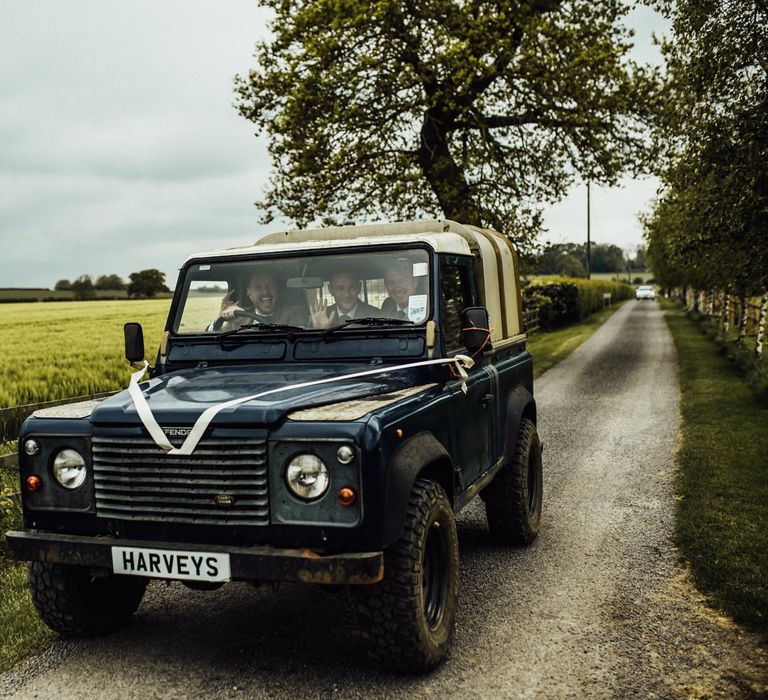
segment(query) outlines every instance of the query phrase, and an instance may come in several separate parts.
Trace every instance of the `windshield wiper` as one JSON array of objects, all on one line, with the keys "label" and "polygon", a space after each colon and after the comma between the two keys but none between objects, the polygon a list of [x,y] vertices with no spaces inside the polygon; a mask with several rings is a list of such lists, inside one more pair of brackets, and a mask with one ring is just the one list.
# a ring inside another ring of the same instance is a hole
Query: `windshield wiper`
[{"label": "windshield wiper", "polygon": [[248,331],[255,332],[278,331],[306,330],[300,326],[266,323],[257,324],[241,326],[235,329],[218,334],[217,338],[220,341],[235,334]]},{"label": "windshield wiper", "polygon": [[347,327],[352,324],[356,324],[368,326],[408,325],[413,325],[413,321],[402,319],[395,319],[379,317],[365,317],[356,319],[348,319],[342,324],[326,329],[322,335],[324,337]]}]

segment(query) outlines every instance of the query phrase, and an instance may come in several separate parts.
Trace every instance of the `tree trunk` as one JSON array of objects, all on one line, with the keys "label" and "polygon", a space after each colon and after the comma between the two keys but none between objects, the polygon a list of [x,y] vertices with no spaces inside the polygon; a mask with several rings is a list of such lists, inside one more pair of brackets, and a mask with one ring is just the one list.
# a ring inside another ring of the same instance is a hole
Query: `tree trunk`
[{"label": "tree trunk", "polygon": [[713,288],[711,291],[710,289],[709,300],[709,308],[708,312],[709,316],[713,316],[714,314],[715,291]]},{"label": "tree trunk", "polygon": [[723,334],[726,339],[730,329],[730,323],[731,301],[730,294],[724,292],[724,300],[722,312],[722,316],[723,322],[722,326],[723,330]]},{"label": "tree trunk", "polygon": [[761,302],[757,333],[757,337],[756,354],[758,358],[762,358],[762,354],[766,323],[766,317],[768,314],[768,290],[763,295]]},{"label": "tree trunk", "polygon": [[447,137],[448,133],[441,116],[437,110],[429,110],[425,115],[421,130],[420,146],[418,152],[418,161],[424,175],[435,195],[444,215],[448,218],[458,222],[478,226],[484,226],[479,208],[472,198],[464,173],[451,154]]},{"label": "tree trunk", "polygon": [[745,343],[747,325],[748,311],[748,298],[746,294],[742,293],[739,298],[740,308],[738,335],[738,345],[744,345]]}]

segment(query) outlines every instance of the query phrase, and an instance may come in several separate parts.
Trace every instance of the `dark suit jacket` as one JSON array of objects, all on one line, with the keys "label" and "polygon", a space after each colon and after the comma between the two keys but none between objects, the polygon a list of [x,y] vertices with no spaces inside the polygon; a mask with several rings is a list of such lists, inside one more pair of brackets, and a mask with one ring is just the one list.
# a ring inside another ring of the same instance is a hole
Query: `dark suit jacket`
[{"label": "dark suit jacket", "polygon": [[[387,318],[398,318],[398,310],[397,305],[395,301],[392,297],[387,297],[384,301],[381,308],[381,315]],[[407,309],[406,311],[406,317],[407,315]]]},{"label": "dark suit jacket", "polygon": [[[381,310],[376,307],[366,303],[362,300],[358,300],[355,311],[355,318],[376,317],[380,317],[384,316]],[[333,326],[339,323],[339,316],[342,315],[338,313],[337,305],[333,304],[326,308],[326,312]]]},{"label": "dark suit jacket", "polygon": [[381,313],[388,318],[392,318],[397,311],[397,307],[396,303],[392,297],[387,297],[382,304]]},{"label": "dark suit jacket", "polygon": [[[305,327],[309,327],[309,320],[308,313],[302,310],[297,306],[289,305],[278,307],[270,317],[260,316],[255,321],[249,317],[243,316],[236,317],[225,326],[219,322],[217,328],[217,321],[212,322],[207,328],[208,331],[220,330],[222,327],[227,328],[250,325],[255,322],[262,323],[271,323],[285,325],[292,325]],[[245,311],[258,314],[252,306],[242,307]]]},{"label": "dark suit jacket", "polygon": [[271,323],[289,325],[304,326],[308,326],[308,314],[297,306],[288,305],[286,306],[279,306],[272,315],[271,317],[265,317],[258,319],[264,323]]}]

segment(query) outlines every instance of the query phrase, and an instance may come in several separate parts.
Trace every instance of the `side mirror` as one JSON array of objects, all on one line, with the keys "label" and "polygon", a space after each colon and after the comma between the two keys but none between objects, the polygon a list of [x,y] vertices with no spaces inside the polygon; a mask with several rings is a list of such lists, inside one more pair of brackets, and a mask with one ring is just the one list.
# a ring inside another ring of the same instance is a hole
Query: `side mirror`
[{"label": "side mirror", "polygon": [[484,307],[468,307],[463,310],[461,315],[462,327],[461,335],[462,341],[465,347],[470,353],[474,354],[491,348],[488,310]]},{"label": "side mirror", "polygon": [[131,363],[143,361],[145,354],[143,332],[142,327],[140,323],[126,323],[124,326],[125,352],[126,359]]}]

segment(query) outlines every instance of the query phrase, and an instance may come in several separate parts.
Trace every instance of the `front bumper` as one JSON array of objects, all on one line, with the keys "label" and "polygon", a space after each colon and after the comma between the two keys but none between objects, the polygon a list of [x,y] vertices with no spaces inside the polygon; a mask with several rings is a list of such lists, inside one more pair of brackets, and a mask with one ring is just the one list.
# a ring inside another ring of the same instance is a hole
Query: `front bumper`
[{"label": "front bumper", "polygon": [[25,532],[11,531],[6,534],[6,543],[15,559],[26,561],[41,561],[101,568],[112,570],[112,546],[146,548],[173,551],[200,551],[230,554],[231,580],[290,581],[309,583],[364,585],[379,582],[383,576],[383,552],[360,552],[324,555],[305,549],[286,549],[263,546],[235,547],[216,545],[203,545],[119,539],[111,537],[91,537],[29,531]]}]

